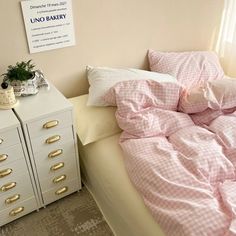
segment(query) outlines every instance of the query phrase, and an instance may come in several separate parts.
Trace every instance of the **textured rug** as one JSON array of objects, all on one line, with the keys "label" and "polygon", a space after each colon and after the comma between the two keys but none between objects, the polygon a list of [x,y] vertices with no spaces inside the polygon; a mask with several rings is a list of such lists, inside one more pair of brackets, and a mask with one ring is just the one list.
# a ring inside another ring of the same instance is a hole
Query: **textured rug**
[{"label": "textured rug", "polygon": [[85,236],[113,236],[113,234],[103,217],[91,195],[84,186],[81,191],[68,196],[60,200],[49,205],[44,209],[42,209],[38,212],[34,212],[27,215],[23,217],[0,228],[0,235],[3,236],[72,236],[76,235]]}]

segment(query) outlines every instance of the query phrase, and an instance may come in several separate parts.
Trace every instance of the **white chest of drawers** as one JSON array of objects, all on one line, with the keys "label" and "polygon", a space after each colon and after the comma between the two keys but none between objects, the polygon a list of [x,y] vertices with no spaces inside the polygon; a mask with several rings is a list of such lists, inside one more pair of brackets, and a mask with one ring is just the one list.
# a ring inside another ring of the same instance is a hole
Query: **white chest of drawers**
[{"label": "white chest of drawers", "polygon": [[37,204],[38,200],[36,192],[36,186],[35,186],[29,159],[22,132],[20,124],[12,110],[3,111],[5,110],[0,110],[0,226],[1,226],[26,214],[37,209],[39,204]]},{"label": "white chest of drawers", "polygon": [[28,150],[35,179],[35,181],[39,198],[39,207],[44,206],[65,196],[80,189],[81,185],[78,155],[76,137],[73,125],[73,119],[72,106],[68,100],[57,90],[52,86],[50,90],[41,89],[37,95],[26,97],[21,97],[18,106],[14,108],[14,111],[18,117],[22,124],[23,129]]}]

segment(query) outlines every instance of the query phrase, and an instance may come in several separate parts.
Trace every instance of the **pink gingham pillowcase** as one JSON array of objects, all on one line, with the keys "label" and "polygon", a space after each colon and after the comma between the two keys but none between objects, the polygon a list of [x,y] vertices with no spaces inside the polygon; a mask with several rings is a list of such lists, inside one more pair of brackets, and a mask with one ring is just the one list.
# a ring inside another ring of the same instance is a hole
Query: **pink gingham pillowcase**
[{"label": "pink gingham pillowcase", "polygon": [[148,58],[149,62],[150,70],[161,73],[169,74],[173,76],[183,85],[188,89],[193,87],[197,85],[201,85],[204,81],[211,80],[220,79],[224,77],[224,72],[219,62],[218,56],[214,52],[208,51],[202,51],[180,52],[159,52],[152,50],[148,50]]}]

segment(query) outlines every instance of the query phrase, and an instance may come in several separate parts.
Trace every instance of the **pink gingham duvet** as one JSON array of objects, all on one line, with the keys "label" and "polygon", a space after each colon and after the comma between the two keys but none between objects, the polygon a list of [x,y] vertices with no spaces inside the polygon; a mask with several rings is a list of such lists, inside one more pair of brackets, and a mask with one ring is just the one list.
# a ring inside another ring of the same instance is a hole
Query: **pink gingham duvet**
[{"label": "pink gingham duvet", "polygon": [[225,114],[221,111],[208,125],[207,129],[196,125],[188,114],[177,111],[181,89],[179,85],[172,83],[159,83],[145,80],[141,81],[128,81],[119,83],[109,91],[104,99],[112,105],[117,105],[116,119],[123,130],[120,140],[120,144],[125,154],[125,163],[130,179],[143,198],[144,202],[166,235],[177,236],[211,236],[236,235],[236,177],[235,173],[236,161],[236,114],[232,112]]}]

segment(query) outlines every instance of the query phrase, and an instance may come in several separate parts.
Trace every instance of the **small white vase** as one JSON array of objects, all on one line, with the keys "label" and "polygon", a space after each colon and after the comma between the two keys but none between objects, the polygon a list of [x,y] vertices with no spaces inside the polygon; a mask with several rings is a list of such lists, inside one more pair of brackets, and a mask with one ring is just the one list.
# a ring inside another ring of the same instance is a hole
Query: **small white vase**
[{"label": "small white vase", "polygon": [[11,86],[13,87],[15,96],[27,96],[37,94],[39,90],[39,88],[38,84],[41,79],[41,78],[43,75],[41,71],[37,70],[36,72],[35,70],[33,77],[28,80],[22,81],[16,80],[12,80],[10,83]]}]

